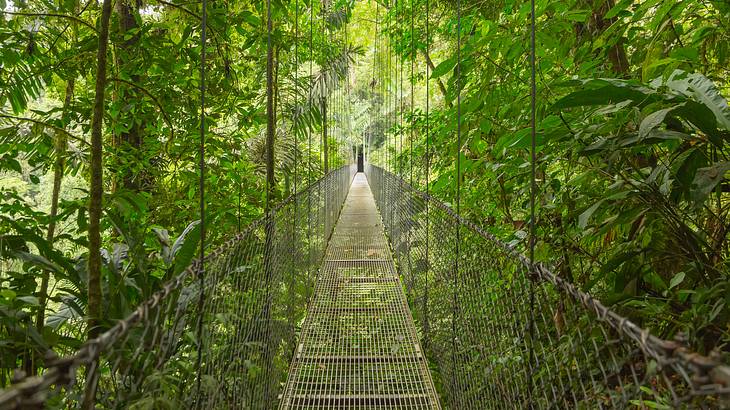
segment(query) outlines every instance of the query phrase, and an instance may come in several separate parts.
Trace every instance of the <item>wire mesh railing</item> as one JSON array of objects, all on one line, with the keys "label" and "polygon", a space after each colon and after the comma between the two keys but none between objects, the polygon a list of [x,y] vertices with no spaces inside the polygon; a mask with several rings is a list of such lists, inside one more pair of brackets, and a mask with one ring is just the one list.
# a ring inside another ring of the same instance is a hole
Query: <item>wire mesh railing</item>
[{"label": "wire mesh railing", "polygon": [[457,215],[451,208],[412,187],[401,178],[374,165],[367,165],[366,171],[386,228],[426,354],[435,366],[434,377],[444,408],[461,409],[506,408],[727,408],[730,395],[730,368],[713,358],[692,353],[682,342],[661,340],[578,289],[542,265],[530,270],[530,262],[506,244]]},{"label": "wire mesh railing", "polygon": [[[287,199],[268,214],[206,256],[203,278],[204,303],[198,304],[201,290],[198,263],[194,263],[123,320],[96,338],[85,343],[76,353],[50,362],[40,376],[25,378],[0,393],[0,409],[39,408],[274,408],[296,344],[297,333],[314,286],[314,280],[355,171],[355,166],[348,165],[333,171],[303,191]],[[202,333],[197,332],[197,321],[202,314]]]}]

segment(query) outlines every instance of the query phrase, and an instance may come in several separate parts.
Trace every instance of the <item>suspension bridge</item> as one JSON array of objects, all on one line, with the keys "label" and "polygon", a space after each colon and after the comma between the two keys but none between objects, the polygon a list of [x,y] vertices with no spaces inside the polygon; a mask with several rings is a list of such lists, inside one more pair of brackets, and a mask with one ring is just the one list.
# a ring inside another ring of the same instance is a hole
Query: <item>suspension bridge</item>
[{"label": "suspension bridge", "polygon": [[[70,353],[45,357],[45,370],[36,376],[21,376],[0,394],[0,409],[74,408],[319,409],[654,408],[720,408],[730,406],[730,368],[712,355],[702,355],[691,350],[682,336],[665,341],[571,284],[544,265],[534,263],[532,239],[526,255],[460,215],[458,195],[453,208],[415,187],[429,185],[429,170],[405,182],[399,157],[386,156],[384,168],[368,162],[371,142],[368,138],[363,162],[328,171],[327,146],[323,149],[326,174],[267,211],[264,216],[200,258],[117,324]],[[269,189],[273,184],[273,149],[274,135],[271,46],[269,38],[267,81],[267,146]],[[535,54],[534,7],[532,3],[532,167],[531,208],[535,207]],[[403,68],[400,64],[401,97],[397,102],[383,81],[372,81],[388,95],[387,106],[402,106]],[[205,121],[201,121],[201,193],[204,197]],[[201,119],[205,119],[205,64],[201,68]],[[201,58],[205,55],[206,4],[203,0]],[[461,149],[460,94],[456,122],[457,146]],[[343,92],[334,110],[342,116],[348,106]],[[323,103],[324,144],[327,140],[327,102]],[[391,64],[379,59],[378,70],[391,72]],[[459,184],[461,155],[457,155],[455,182]],[[270,4],[267,0],[269,37],[271,33]],[[460,82],[460,61],[457,57],[456,78]]]},{"label": "suspension bridge", "polygon": [[[661,340],[538,264],[533,266],[526,257],[456,214],[450,207],[417,190],[393,173],[366,163],[366,173],[357,173],[354,164],[339,168],[287,200],[205,257],[205,274],[193,264],[122,321],[69,356],[47,358],[47,370],[39,376],[27,377],[0,393],[1,409],[58,408],[202,408],[357,409],[608,408],[718,408],[727,405],[730,369],[713,358],[694,353],[679,340]],[[198,318],[202,321],[201,337],[195,337]]]}]

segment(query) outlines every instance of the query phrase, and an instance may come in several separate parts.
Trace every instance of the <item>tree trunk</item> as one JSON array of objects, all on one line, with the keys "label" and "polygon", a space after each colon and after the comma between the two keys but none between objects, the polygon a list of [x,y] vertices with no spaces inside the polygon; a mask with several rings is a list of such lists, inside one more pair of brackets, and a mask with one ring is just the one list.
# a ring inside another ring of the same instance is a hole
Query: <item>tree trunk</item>
[{"label": "tree trunk", "polygon": [[[442,95],[447,108],[451,108],[452,104],[447,97],[447,91],[445,86],[439,77],[435,80]],[[424,59],[432,73],[436,69],[431,59],[429,54],[425,50],[421,50]]]},{"label": "tree trunk", "polygon": [[[608,56],[611,68],[614,73],[619,74],[623,77],[627,77],[629,70],[629,65],[626,53],[623,39],[619,39],[616,43],[608,49]],[[591,19],[593,25],[595,29],[595,35],[596,37],[602,33],[612,25],[616,20],[615,18],[607,19],[603,18],[614,5],[614,0],[605,0],[593,13]]]},{"label": "tree trunk", "polygon": [[89,242],[88,271],[88,338],[95,338],[99,333],[99,328],[102,310],[101,305],[102,300],[101,279],[102,262],[101,257],[101,241],[100,222],[102,210],[103,180],[103,156],[102,124],[105,108],[105,92],[107,69],[107,56],[109,32],[109,24],[112,6],[111,0],[103,0],[97,56],[97,66],[95,84],[95,94],[91,132],[90,188],[88,238]]},{"label": "tree trunk", "polygon": [[[141,161],[140,151],[143,145],[143,137],[137,117],[142,114],[139,110],[125,112],[120,112],[120,119],[128,128],[115,139],[119,148],[124,152]],[[127,36],[129,32],[139,28],[137,20],[139,16],[140,0],[118,0],[115,7],[119,22],[119,33],[122,37]],[[122,43],[120,51],[116,53],[116,64],[121,70],[132,69],[136,65],[134,57],[140,37],[139,33],[135,33]],[[123,188],[133,191],[144,189],[147,172],[136,172],[128,170],[124,170],[118,182]],[[124,105],[134,105],[141,101],[142,97],[137,89],[129,86],[122,86],[118,97]],[[140,82],[140,76],[135,74],[130,76],[131,81],[136,84]]]},{"label": "tree trunk", "polygon": [[[65,162],[67,151],[67,134],[60,132],[56,132],[55,137],[54,146],[56,157],[54,163],[54,173],[49,224],[47,228],[46,239],[52,246],[55,235],[56,225],[55,220],[58,214],[58,207],[60,192],[65,166]],[[36,328],[41,335],[45,324],[45,311],[47,306],[50,272],[46,271],[42,275],[40,289],[38,294],[39,308],[36,318]],[[64,103],[62,109],[62,117],[65,120],[71,105],[75,89],[75,73],[67,80],[64,99]],[[77,23],[71,22],[73,42],[77,41],[78,36]],[[78,12],[78,2],[74,0],[73,8],[74,12]],[[29,374],[36,374],[36,368],[35,364]]]},{"label": "tree trunk", "polygon": [[[264,257],[264,261],[266,297],[263,315],[266,326],[266,340],[270,342],[271,332],[271,293],[273,270],[272,264],[273,252],[273,236],[275,231],[273,215],[268,215],[273,205],[274,185],[275,181],[274,174],[274,151],[276,120],[275,106],[274,63],[274,52],[272,40],[273,26],[271,12],[271,0],[266,0],[267,24],[267,54],[266,77],[266,108],[267,118],[266,141],[266,173],[267,183],[266,206],[266,223]],[[270,399],[271,385],[271,364],[273,359],[271,343],[267,342],[264,348],[264,360],[266,369],[264,391],[264,403],[268,403]]]},{"label": "tree trunk", "polygon": [[[57,132],[55,138],[55,149],[56,157],[54,163],[54,174],[49,223],[46,237],[47,241],[52,244],[55,235],[56,223],[55,219],[58,213],[58,207],[61,185],[64,171],[67,148],[67,137],[65,133]],[[49,271],[44,271],[38,298],[39,300],[39,309],[36,321],[36,327],[41,333],[45,324],[45,311],[48,297],[49,275]],[[67,80],[63,110],[64,117],[70,108],[75,86],[75,77]]]}]

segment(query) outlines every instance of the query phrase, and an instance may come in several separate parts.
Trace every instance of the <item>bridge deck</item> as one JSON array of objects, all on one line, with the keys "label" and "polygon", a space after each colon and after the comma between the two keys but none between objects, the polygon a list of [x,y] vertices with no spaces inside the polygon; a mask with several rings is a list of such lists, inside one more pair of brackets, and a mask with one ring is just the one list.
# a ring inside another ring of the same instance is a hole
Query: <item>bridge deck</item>
[{"label": "bridge deck", "polygon": [[315,291],[302,331],[301,341],[295,353],[280,405],[280,409],[333,409],[337,408],[360,409],[439,409],[440,407],[427,364],[419,345],[413,320],[384,234],[383,225],[365,175],[359,172],[355,178],[328,246],[327,252],[316,283]]}]

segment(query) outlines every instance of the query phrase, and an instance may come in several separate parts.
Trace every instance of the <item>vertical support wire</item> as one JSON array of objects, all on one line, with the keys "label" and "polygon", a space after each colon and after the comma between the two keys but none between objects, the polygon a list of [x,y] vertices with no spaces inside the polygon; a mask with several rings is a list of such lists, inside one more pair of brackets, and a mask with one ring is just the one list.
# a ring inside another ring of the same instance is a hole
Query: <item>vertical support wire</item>
[{"label": "vertical support wire", "polygon": [[[396,175],[401,175],[401,163],[399,143],[399,139],[401,135],[400,129],[401,121],[400,122],[401,108],[399,78],[400,57],[396,51],[395,60],[395,86],[394,109],[395,113],[394,124],[395,165]],[[393,37],[397,40],[397,37],[399,33],[399,29],[400,21],[398,0],[395,0],[395,24]],[[396,41],[396,47],[398,44]]]},{"label": "vertical support wire", "polygon": [[266,143],[267,147],[266,154],[266,179],[267,187],[265,208],[267,213],[272,207],[273,202],[274,178],[274,172],[273,168],[274,162],[273,142],[274,138],[276,124],[273,123],[274,115],[273,74],[273,49],[272,38],[273,24],[271,14],[271,0],[266,0],[267,16],[267,53],[266,76],[266,85],[267,91],[266,102],[267,120]]},{"label": "vertical support wire", "polygon": [[[399,141],[400,147],[399,164],[401,180],[404,180],[403,157],[403,150],[404,152],[403,141],[404,115],[403,98],[403,60],[400,54],[398,55],[399,69],[399,104],[398,108],[399,112],[399,119],[400,123],[398,128],[399,130]],[[401,21],[403,17],[404,0],[401,0],[400,12],[397,21],[399,22],[398,29],[400,40],[402,40],[402,23]],[[401,183],[401,192],[404,188]]]},{"label": "vertical support wire", "polygon": [[[395,8],[394,12],[395,16],[391,16],[389,11],[389,24],[390,26],[388,40],[389,50],[388,48],[389,68],[389,80],[390,110],[388,117],[390,121],[390,129],[392,130],[393,144],[393,151],[391,156],[393,172],[398,173],[398,150],[396,129],[397,115],[397,71],[397,61],[394,57],[393,52],[394,24],[391,20],[395,19],[397,23],[397,0],[394,1]],[[395,207],[393,206],[390,211],[389,223],[390,227],[389,231],[392,235],[395,216]],[[396,81],[391,81],[394,76]]]},{"label": "vertical support wire", "polygon": [[196,327],[197,338],[196,367],[197,374],[196,381],[196,392],[195,403],[196,408],[202,408],[201,397],[201,393],[203,334],[203,322],[205,298],[205,267],[204,263],[206,231],[205,226],[205,135],[206,131],[205,116],[206,70],[207,1],[208,0],[202,0],[201,31],[200,98],[199,173],[199,191],[200,201],[199,205],[200,219],[200,240],[198,274],[199,291],[198,306],[198,315]]},{"label": "vertical support wire", "polygon": [[308,269],[312,269],[312,180],[312,134],[314,130],[312,116],[313,103],[312,105],[313,91],[313,27],[314,1],[310,0],[309,9],[309,39],[308,43],[309,49],[309,77],[308,81],[309,85],[308,96],[308,114],[310,117],[308,127],[307,157],[308,173],[307,177],[308,181],[307,206],[308,206],[307,221],[308,225],[307,229],[308,265]]},{"label": "vertical support wire", "polygon": [[300,116],[299,107],[299,96],[298,92],[299,80],[298,72],[299,67],[298,63],[299,27],[299,0],[295,0],[295,45],[294,72],[294,108],[293,119],[294,155],[294,196],[295,214],[296,216],[297,202],[298,200],[296,196],[298,192],[298,172],[299,166],[298,149],[299,147],[298,142],[297,125]]},{"label": "vertical support wire", "polygon": [[[350,71],[349,66],[345,76],[345,88],[343,92],[343,108],[346,113],[344,116],[345,122],[344,134],[350,142],[348,149],[348,157],[354,161],[349,164],[355,163],[356,165],[358,161],[359,150],[362,149],[356,145],[351,132],[351,119],[350,94]],[[346,11],[348,20],[344,27],[345,45],[345,51],[347,54],[348,48],[348,33],[349,15],[350,11],[349,7],[346,7]]]},{"label": "vertical support wire", "polygon": [[[371,97],[372,105],[377,104],[376,95],[376,86],[379,86],[380,82],[376,77],[377,67],[379,66],[378,55],[379,33],[379,2],[376,2],[375,36],[374,40],[373,61],[371,87]],[[366,158],[368,170],[370,169],[373,139],[373,132],[378,120],[378,113],[373,106],[371,113],[370,129],[368,135],[367,154]]]},{"label": "vertical support wire", "polygon": [[[322,110],[321,114],[322,120],[322,131],[320,139],[320,164],[323,164],[323,176],[326,176],[329,170],[328,167],[329,161],[327,143],[328,112],[328,103],[327,99],[328,95],[324,94],[327,90],[325,82],[322,85],[322,94],[320,97],[320,102]],[[321,192],[319,200],[323,202],[322,204],[323,208],[322,239],[326,241],[329,231],[329,227],[328,223],[329,219],[329,209],[325,189],[325,193],[323,199]],[[326,21],[326,4],[323,0],[320,4],[320,19],[322,27],[322,38],[326,38],[326,32],[327,28]]]},{"label": "vertical support wire", "polygon": [[414,112],[414,71],[415,59],[414,16],[415,12],[413,0],[411,0],[410,3],[410,34],[411,56],[410,79],[410,113],[411,115],[409,150],[410,185],[414,187],[413,162],[414,157],[413,152],[413,145],[415,121]]},{"label": "vertical support wire", "polygon": [[[386,81],[386,73],[389,69],[387,50],[387,39],[389,27],[389,23],[387,19],[388,8],[384,6],[381,23],[381,31],[379,36],[381,40],[380,54],[379,59],[379,74],[381,81],[381,102],[379,111],[380,113],[382,146],[384,147],[384,152],[383,169],[389,169],[389,143],[388,136],[387,113],[389,102],[389,97],[387,88],[388,84]],[[386,227],[388,214],[386,209],[382,216]],[[386,192],[385,185],[381,183],[381,196],[385,196]]]},{"label": "vertical support wire", "polygon": [[292,343],[296,338],[296,333],[294,323],[294,296],[293,291],[296,273],[298,274],[299,269],[295,268],[294,263],[299,260],[299,251],[297,223],[299,206],[298,188],[299,168],[299,160],[298,129],[297,125],[299,121],[299,97],[298,93],[299,81],[298,73],[299,67],[298,62],[299,28],[299,0],[295,0],[295,9],[294,70],[294,109],[292,123],[292,133],[294,140],[294,180],[293,201],[294,209],[292,215],[292,223],[291,254],[293,257],[289,272],[288,294],[292,296],[288,302],[288,318],[291,322],[290,323],[292,334]]},{"label": "vertical support wire", "polygon": [[[346,134],[351,143],[350,144],[350,153],[353,153],[353,149],[354,139],[352,133],[352,115],[350,95],[350,76],[349,63],[348,66],[348,70],[345,79],[345,106],[348,114],[345,117],[347,126],[346,129]],[[344,27],[345,33],[345,39],[346,53],[349,49],[348,27],[350,19],[350,15],[351,11],[348,5],[347,8],[347,22]],[[363,143],[358,149],[357,145],[354,150],[354,156],[353,160],[356,165],[358,162],[358,157],[363,149],[364,145]]]},{"label": "vertical support wire", "polygon": [[[410,33],[409,37],[410,49],[410,74],[409,78],[410,90],[410,114],[408,140],[409,145],[407,158],[409,167],[409,183],[412,189],[414,188],[413,173],[413,147],[414,127],[415,123],[414,118],[414,32],[414,17],[413,19],[414,9],[413,0],[410,0],[409,8],[410,20]],[[412,253],[411,232],[412,228],[409,223],[407,234],[408,267],[410,276],[409,295],[412,296],[415,282],[415,278],[412,264],[411,251]],[[409,203],[407,203],[410,212],[409,219],[413,220],[416,216]]]},{"label": "vertical support wire", "polygon": [[272,360],[271,341],[272,343],[271,322],[272,289],[273,269],[273,244],[275,229],[274,225],[275,221],[272,209],[275,186],[274,173],[274,142],[276,125],[274,108],[273,73],[274,68],[272,36],[273,26],[271,11],[271,0],[266,0],[267,28],[266,100],[267,125],[266,134],[266,171],[265,236],[264,263],[266,294],[264,318],[266,329],[266,338],[264,342],[264,350],[265,370],[263,403],[269,404],[271,399]]},{"label": "vertical support wire", "polygon": [[[396,76],[396,88],[398,91],[398,142],[400,146],[400,150],[398,154],[398,184],[399,192],[396,201],[402,201],[405,188],[403,181],[404,177],[403,162],[403,60],[399,51],[396,55],[397,59],[396,61],[398,69]],[[405,0],[401,0],[400,5],[400,13],[398,10],[398,0],[396,0],[395,7],[397,27],[396,32],[398,36],[398,47],[400,50],[400,44],[403,39],[403,7],[405,7]],[[395,207],[399,210],[396,214],[397,222],[397,241],[399,250],[404,248],[401,246],[403,242],[403,207],[398,204]],[[404,282],[407,279],[403,278]]]},{"label": "vertical support wire", "polygon": [[[424,276],[424,300],[423,304],[424,350],[428,352],[429,346],[430,329],[428,307],[429,287],[428,276],[431,270],[429,255],[429,248],[430,208],[430,201],[426,200],[425,205],[426,222],[425,229],[425,248],[426,270]],[[430,108],[430,90],[429,85],[430,69],[427,63],[425,69],[425,90],[426,94],[425,107],[425,137],[426,141],[425,164],[425,191],[427,198],[430,194],[429,190],[430,176],[430,163],[431,159],[430,144],[430,126],[429,122]],[[430,51],[430,42],[429,35],[430,1],[426,0],[425,33],[425,46],[426,56]]]},{"label": "vertical support wire", "polygon": [[[398,138],[397,143],[399,147],[398,152],[398,174],[401,178],[402,182],[403,170],[402,156],[403,150],[403,132],[402,134],[403,123],[403,62],[399,51],[396,54],[396,86],[397,108],[397,122]],[[403,16],[403,0],[400,3],[400,11],[398,5],[398,1],[396,0],[396,20],[397,24],[396,29],[396,33],[398,41],[396,44],[399,48],[399,44],[402,39],[401,34],[402,28],[402,24],[401,20]],[[401,183],[401,192],[403,188]]]},{"label": "vertical support wire", "polygon": [[534,252],[536,241],[535,233],[536,221],[535,208],[537,184],[536,181],[536,29],[535,0],[531,0],[530,53],[531,79],[531,165],[530,208],[529,260],[530,264],[529,281],[530,304],[529,331],[529,338],[528,397],[530,407],[534,407],[533,396],[533,371],[532,367],[534,364],[534,340],[535,326],[534,322],[535,288],[535,279]]},{"label": "vertical support wire", "polygon": [[[456,81],[457,103],[457,129],[456,172],[456,213],[460,215],[461,157],[461,58],[461,0],[456,0],[457,18],[457,44]],[[452,388],[457,400],[456,405],[459,408],[458,391],[456,384],[456,351],[457,347],[456,338],[457,326],[458,294],[459,261],[460,255],[460,225],[457,222],[455,236],[455,258],[453,278],[452,311],[452,372],[451,376]]]},{"label": "vertical support wire", "polygon": [[[393,168],[391,146],[391,118],[390,114],[392,102],[391,83],[392,71],[390,31],[391,29],[391,19],[390,15],[391,1],[388,1],[388,8],[386,8],[384,16],[386,20],[386,25],[384,39],[386,43],[384,48],[385,58],[384,67],[387,74],[384,77],[384,92],[386,103],[383,111],[384,121],[384,130],[386,145],[386,151],[387,157],[386,161],[387,169],[392,172]],[[389,208],[386,212],[386,225],[390,233],[391,211]],[[390,185],[383,185],[384,196],[389,195],[389,191]]]}]

